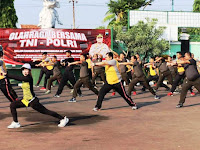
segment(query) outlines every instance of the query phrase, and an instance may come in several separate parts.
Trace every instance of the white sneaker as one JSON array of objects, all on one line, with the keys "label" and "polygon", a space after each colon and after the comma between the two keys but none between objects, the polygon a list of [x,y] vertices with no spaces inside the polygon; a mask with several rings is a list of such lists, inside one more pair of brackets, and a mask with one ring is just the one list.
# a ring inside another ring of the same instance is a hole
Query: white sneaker
[{"label": "white sneaker", "polygon": [[47,94],[51,93],[51,90],[48,90],[44,93]]},{"label": "white sneaker", "polygon": [[65,115],[64,119],[60,120],[60,124],[59,122],[58,127],[65,127],[68,122],[69,122],[69,120]]},{"label": "white sneaker", "polygon": [[132,110],[134,110],[138,109],[137,105],[133,106],[132,105]]},{"label": "white sneaker", "polygon": [[96,107],[92,109],[92,110],[96,112],[100,110],[100,109]]},{"label": "white sneaker", "polygon": [[20,128],[21,126],[19,122],[14,122],[14,121],[6,128]]}]

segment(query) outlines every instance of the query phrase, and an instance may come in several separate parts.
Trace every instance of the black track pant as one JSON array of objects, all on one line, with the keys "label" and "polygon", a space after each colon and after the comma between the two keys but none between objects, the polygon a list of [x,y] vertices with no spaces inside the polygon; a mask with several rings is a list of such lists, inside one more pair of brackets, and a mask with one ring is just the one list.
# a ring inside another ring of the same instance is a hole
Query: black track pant
[{"label": "black track pant", "polygon": [[101,78],[104,83],[106,83],[105,72],[106,71],[97,71],[93,74],[95,75],[92,77],[92,84],[95,85],[95,81],[98,76],[100,75]]},{"label": "black track pant", "polygon": [[[47,109],[40,103],[38,98],[34,98],[36,99],[34,100],[31,102],[30,102],[29,106],[33,108],[35,110],[43,114],[49,115],[56,118],[61,119],[59,120],[63,119],[63,116],[62,116],[55,112],[51,111]],[[19,108],[26,107],[21,101],[20,99],[20,101],[16,101],[11,103],[10,106],[11,113],[13,117],[13,121],[18,122],[17,112],[16,109]]]},{"label": "black track pant", "polygon": [[74,86],[73,97],[74,98],[78,97],[77,96],[77,90],[80,89],[81,86],[84,85],[88,88],[90,88],[88,89],[92,91],[97,95],[98,95],[98,91],[91,82],[89,78],[89,76],[81,78],[79,78],[79,81],[78,79]]},{"label": "black track pant", "polygon": [[[174,79],[171,90],[172,94],[174,92],[176,88],[179,84],[181,81],[181,80],[185,78],[185,74],[179,75],[181,74],[177,74]],[[189,89],[191,93],[193,92],[192,88]]]},{"label": "black track pant", "polygon": [[[75,74],[71,71],[67,72],[64,72],[64,74],[59,85],[58,89],[56,93],[56,95],[60,95],[62,92],[64,88],[64,86],[68,84],[68,81],[70,81],[70,83],[74,86],[76,82],[74,75]],[[78,94],[81,94],[80,88],[78,89],[77,90]]]},{"label": "black track pant", "polygon": [[[147,79],[148,84],[150,81],[154,81],[157,82],[159,78],[158,75],[152,76],[150,75]],[[164,82],[160,83],[160,87],[164,87],[164,88],[168,89],[170,88],[166,85],[162,83]],[[144,87],[143,85],[143,89],[146,89],[145,85]]]},{"label": "black track pant", "polygon": [[193,85],[200,93],[200,77],[195,80],[193,81],[190,81],[186,78],[185,78],[182,86],[182,90],[181,91],[179,104],[183,104],[185,101],[188,89],[189,90]]},{"label": "black track pant", "polygon": [[37,82],[37,85],[39,85],[41,81],[44,74],[46,74],[47,70],[46,66],[45,68],[44,66],[42,69],[41,67],[39,78]]},{"label": "black track pant", "polygon": [[140,76],[142,77],[134,77],[130,83],[129,86],[128,91],[128,95],[131,96],[131,92],[133,91],[135,85],[139,82],[145,87],[148,89],[149,89],[149,90],[153,95],[157,95],[156,94],[153,89],[152,89],[147,81],[146,77],[144,76]]},{"label": "black track pant", "polygon": [[62,77],[61,73],[60,75],[55,75],[49,78],[47,88],[48,86],[48,90],[51,90],[51,86],[53,82],[53,81],[57,80],[59,84],[60,84]]},{"label": "black track pant", "polygon": [[[167,72],[160,73],[159,78],[157,84],[155,88],[156,90],[161,86],[161,82],[162,84],[163,82],[166,77],[171,85],[173,84],[173,81],[172,76],[170,71],[165,71]],[[167,86],[167,85],[166,84],[166,86]],[[168,88],[169,88],[169,87],[168,86]]]},{"label": "black track pant", "polygon": [[127,95],[124,87],[122,83],[123,82],[119,82],[119,83],[111,85],[107,83],[103,85],[99,92],[98,97],[97,103],[95,107],[99,109],[102,107],[102,103],[105,96],[111,89],[113,89],[121,95],[127,103],[131,106],[135,106],[135,104],[131,98]]},{"label": "black track pant", "polygon": [[18,97],[16,93],[12,87],[10,83],[9,79],[5,78],[3,79],[1,79],[0,82],[0,88],[3,93],[10,102],[16,101]]},{"label": "black track pant", "polygon": [[50,77],[52,74],[53,76],[53,70],[47,70],[44,82],[44,86],[46,89],[47,81]]}]

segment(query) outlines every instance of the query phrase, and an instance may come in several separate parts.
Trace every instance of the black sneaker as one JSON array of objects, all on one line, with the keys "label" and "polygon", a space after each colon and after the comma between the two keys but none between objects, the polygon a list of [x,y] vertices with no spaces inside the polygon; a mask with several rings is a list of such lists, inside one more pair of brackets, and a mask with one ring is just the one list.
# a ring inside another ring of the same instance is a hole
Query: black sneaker
[{"label": "black sneaker", "polygon": [[70,98],[72,99],[68,100],[68,102],[76,102],[76,98]]},{"label": "black sneaker", "polygon": [[177,108],[179,108],[184,107],[182,106],[184,105],[179,103],[176,107]]}]

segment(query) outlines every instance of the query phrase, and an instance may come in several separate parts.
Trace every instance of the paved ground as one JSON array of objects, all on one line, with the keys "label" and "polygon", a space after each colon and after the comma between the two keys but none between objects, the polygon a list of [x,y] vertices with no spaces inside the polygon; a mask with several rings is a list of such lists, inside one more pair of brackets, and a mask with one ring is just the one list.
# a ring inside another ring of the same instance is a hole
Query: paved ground
[{"label": "paved ground", "polygon": [[[200,146],[200,96],[190,97],[189,93],[184,107],[180,109],[176,109],[175,107],[179,99],[179,95],[171,97],[166,96],[167,92],[160,88],[157,94],[161,96],[161,100],[154,100],[153,96],[148,92],[142,93],[138,90],[138,95],[132,97],[139,107],[139,110],[132,110],[118,94],[116,96],[112,97],[108,94],[103,104],[103,109],[99,112],[93,112],[92,109],[94,107],[96,100],[96,96],[85,88],[82,89],[84,97],[78,98],[78,103],[68,103],[67,100],[71,98],[70,90],[65,89],[60,98],[54,98],[52,97],[58,87],[54,87],[52,93],[53,94],[45,95],[35,87],[35,91],[41,101],[46,107],[69,117],[70,121],[69,125],[64,128],[58,128],[57,126],[58,120],[53,118],[36,112],[30,108],[26,109],[27,108],[18,109],[19,120],[22,126],[20,129],[7,129],[7,125],[11,123],[12,119],[10,114],[9,103],[0,91],[0,150],[199,150]],[[21,89],[15,86],[15,88],[20,97],[22,96]]]}]

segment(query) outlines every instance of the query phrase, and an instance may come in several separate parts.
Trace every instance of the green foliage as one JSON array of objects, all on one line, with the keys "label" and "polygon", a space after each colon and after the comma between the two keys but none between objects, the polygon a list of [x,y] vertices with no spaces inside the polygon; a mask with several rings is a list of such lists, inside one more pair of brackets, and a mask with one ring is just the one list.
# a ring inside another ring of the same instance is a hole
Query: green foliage
[{"label": "green foliage", "polygon": [[[149,4],[149,1],[146,2],[146,0],[110,0],[110,2],[108,4],[109,9],[107,13],[106,12],[106,16],[103,21],[105,22],[109,21],[109,23],[108,27],[113,26],[113,24],[119,24],[125,26],[127,26],[128,20],[128,12],[129,10],[133,10],[138,9]],[[151,2],[153,1],[151,0],[150,0]]]},{"label": "green foliage", "polygon": [[169,49],[169,45],[168,41],[164,40],[165,39],[160,39],[164,31],[165,27],[157,27],[156,29],[157,20],[155,19],[151,20],[147,19],[147,23],[145,23],[142,21],[138,22],[138,24],[134,26],[125,33],[122,32],[122,31],[117,34],[117,39],[123,42],[126,46],[128,50],[126,51],[132,54],[134,54],[138,53],[146,58],[148,56],[160,55]]},{"label": "green foliage", "polygon": [[193,6],[193,12],[200,12],[200,0],[195,0]]},{"label": "green foliage", "polygon": [[100,26],[95,29],[106,29],[106,27],[104,26]]},{"label": "green foliage", "polygon": [[[197,42],[198,41],[199,43],[200,39],[200,28],[187,28],[187,33],[190,34],[190,41]],[[200,0],[195,0],[193,6],[193,12],[200,12]]]},{"label": "green foliage", "polygon": [[16,17],[16,12],[14,6],[14,0],[0,0],[0,16],[1,20],[0,23],[0,28],[16,28],[16,24],[18,20],[17,15]]}]

